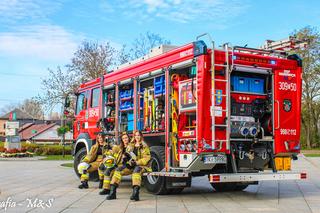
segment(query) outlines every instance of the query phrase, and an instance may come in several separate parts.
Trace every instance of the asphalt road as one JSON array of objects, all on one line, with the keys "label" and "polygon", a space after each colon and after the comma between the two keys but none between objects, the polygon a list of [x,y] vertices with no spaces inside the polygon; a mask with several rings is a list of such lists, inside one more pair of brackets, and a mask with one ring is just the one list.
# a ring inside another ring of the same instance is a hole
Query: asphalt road
[{"label": "asphalt road", "polygon": [[0,197],[0,212],[108,212],[112,213],[129,212],[144,212],[148,213],[159,212],[238,212],[288,212],[292,213],[297,212],[320,212],[320,158],[301,158],[293,163],[294,170],[302,170],[308,172],[308,179],[301,181],[265,181],[261,182],[257,185],[249,186],[245,191],[239,192],[218,193],[213,190],[206,177],[198,177],[193,179],[191,188],[186,189],[179,195],[167,195],[157,196],[147,193],[143,188],[140,197],[142,201],[136,202],[130,201],[129,197],[131,193],[130,180],[124,181],[117,192],[118,199],[110,201],[105,200],[105,196],[98,195],[98,183],[94,182],[90,182],[90,189],[86,190],[79,190],[77,186],[79,182],[72,169],[59,166],[63,161],[0,161],[0,188],[1,192]]}]

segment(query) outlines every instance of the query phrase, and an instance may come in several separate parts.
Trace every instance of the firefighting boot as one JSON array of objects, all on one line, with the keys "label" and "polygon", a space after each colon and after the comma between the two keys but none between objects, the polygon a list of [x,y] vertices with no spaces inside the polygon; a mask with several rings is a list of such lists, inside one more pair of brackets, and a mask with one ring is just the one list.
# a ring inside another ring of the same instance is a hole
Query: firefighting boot
[{"label": "firefighting boot", "polygon": [[103,180],[99,180],[99,189],[102,189],[103,187]]},{"label": "firefighting boot", "polygon": [[88,181],[81,181],[81,184],[77,187],[80,189],[88,189],[89,188],[88,183]]},{"label": "firefighting boot", "polygon": [[133,185],[133,191],[131,196],[130,199],[131,200],[139,201],[140,199],[139,198],[139,194],[140,186],[135,185],[134,187]]},{"label": "firefighting boot", "polygon": [[108,189],[104,189],[98,193],[101,195],[106,195],[110,193],[110,190]]},{"label": "firefighting boot", "polygon": [[118,186],[117,184],[112,184],[111,187],[109,195],[107,195],[106,199],[109,200],[116,199],[116,190]]}]

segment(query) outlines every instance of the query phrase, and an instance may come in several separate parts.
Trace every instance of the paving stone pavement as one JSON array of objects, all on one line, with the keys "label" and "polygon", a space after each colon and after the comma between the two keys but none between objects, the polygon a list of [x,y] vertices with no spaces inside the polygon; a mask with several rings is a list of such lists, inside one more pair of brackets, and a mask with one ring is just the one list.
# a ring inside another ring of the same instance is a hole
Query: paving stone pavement
[{"label": "paving stone pavement", "polygon": [[294,161],[293,168],[297,170],[307,171],[309,179],[301,181],[263,181],[256,185],[249,186],[245,191],[239,192],[218,193],[213,190],[206,177],[201,177],[193,178],[191,188],[185,189],[180,195],[166,195],[158,196],[150,194],[143,189],[141,193],[141,201],[137,202],[130,201],[129,197],[131,193],[130,181],[127,177],[118,189],[117,200],[107,201],[104,196],[98,195],[99,190],[97,182],[90,182],[90,188],[87,190],[81,190],[77,188],[79,181],[71,168],[67,168],[59,166],[65,161],[0,161],[0,166],[1,170],[0,175],[0,213],[5,212],[69,212],[138,213],[155,213],[159,212],[174,213],[187,213],[230,212],[244,213],[253,212],[288,212],[292,213],[297,212],[301,213],[308,212],[313,212],[320,213],[320,158],[305,158],[301,156],[298,161]]}]

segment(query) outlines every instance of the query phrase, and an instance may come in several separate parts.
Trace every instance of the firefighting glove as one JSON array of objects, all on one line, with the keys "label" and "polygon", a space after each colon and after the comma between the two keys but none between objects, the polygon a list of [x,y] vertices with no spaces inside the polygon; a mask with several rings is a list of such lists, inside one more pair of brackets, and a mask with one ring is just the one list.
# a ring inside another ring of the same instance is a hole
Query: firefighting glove
[{"label": "firefighting glove", "polygon": [[106,167],[102,162],[99,167],[99,170],[103,171],[107,168]]},{"label": "firefighting glove", "polygon": [[127,159],[130,159],[131,157],[131,155],[127,152],[124,153],[124,154]]},{"label": "firefighting glove", "polygon": [[135,167],[137,165],[135,160],[131,159],[129,162],[129,164],[131,167]]}]

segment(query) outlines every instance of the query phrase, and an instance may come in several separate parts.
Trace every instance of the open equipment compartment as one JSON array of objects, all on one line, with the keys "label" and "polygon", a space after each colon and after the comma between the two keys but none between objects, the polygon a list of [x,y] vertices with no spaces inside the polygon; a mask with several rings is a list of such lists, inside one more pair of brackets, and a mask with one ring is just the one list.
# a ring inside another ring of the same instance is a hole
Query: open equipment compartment
[{"label": "open equipment compartment", "polygon": [[233,147],[236,158],[237,169],[239,172],[244,171],[252,171],[263,170],[267,167],[270,167],[270,159],[272,158],[273,150],[269,148],[273,147],[273,141],[272,136],[273,132],[272,115],[272,102],[273,97],[272,84],[272,70],[262,70],[258,72],[248,72],[244,69],[241,71],[233,71],[231,74],[231,99],[230,136],[231,146]]}]

